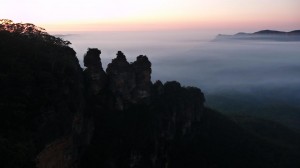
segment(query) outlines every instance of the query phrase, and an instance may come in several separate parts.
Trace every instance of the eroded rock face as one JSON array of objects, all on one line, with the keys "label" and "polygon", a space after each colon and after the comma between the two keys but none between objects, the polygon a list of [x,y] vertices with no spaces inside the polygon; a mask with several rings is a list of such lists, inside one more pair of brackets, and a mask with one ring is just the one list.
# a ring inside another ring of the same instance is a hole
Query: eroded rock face
[{"label": "eroded rock face", "polygon": [[163,89],[163,94],[159,95],[163,98],[162,102],[167,102],[163,105],[169,108],[168,113],[161,113],[165,115],[160,118],[169,118],[169,120],[164,120],[168,122],[162,125],[168,125],[160,129],[165,133],[167,139],[174,139],[175,135],[179,136],[183,136],[189,133],[192,127],[192,123],[198,122],[200,121],[204,105],[203,104],[205,100],[203,94],[200,89],[193,87],[188,87],[184,88],[177,81],[165,82]]},{"label": "eroded rock face", "polygon": [[116,58],[112,60],[112,61],[108,66],[106,71],[108,76],[109,76],[109,87],[112,92],[116,94],[120,94],[124,99],[130,99],[132,90],[134,89],[136,85],[135,80],[135,75],[132,66],[128,63],[124,54],[120,51],[119,51]]},{"label": "eroded rock face", "polygon": [[90,47],[84,57],[84,66],[88,67],[84,70],[84,72],[85,76],[88,87],[89,93],[92,95],[96,95],[100,93],[107,85],[107,76],[102,67],[102,65],[100,57],[101,51],[95,48],[91,49]]},{"label": "eroded rock face", "polygon": [[[97,120],[93,142],[83,162],[84,167],[99,164],[89,157],[96,155],[102,157],[97,162],[108,167],[121,167],[125,166],[134,167],[144,167],[161,168],[166,167],[172,162],[170,158],[173,147],[169,145],[178,139],[191,134],[193,124],[199,122],[203,111],[204,96],[200,89],[190,87],[186,88],[182,87],[179,82],[168,82],[164,84],[160,81],[156,81],[153,85],[151,81],[151,63],[146,56],[140,55],[133,63],[129,63],[123,53],[119,51],[116,58],[108,65],[107,69],[108,85],[107,90],[108,104],[99,102],[95,102],[98,109],[94,112],[99,116],[94,120]],[[98,123],[109,123],[105,125]]]},{"label": "eroded rock face", "polygon": [[153,85],[152,93],[153,92],[152,94],[154,94],[154,96],[159,96],[163,94],[164,92],[164,87],[163,83],[159,80],[157,80]]},{"label": "eroded rock face", "polygon": [[[82,70],[79,65],[78,61],[73,61],[71,65],[73,71],[77,70],[72,77],[70,74],[66,74],[61,78],[66,80],[67,85],[61,87],[62,91],[59,91],[65,94],[65,96],[56,96],[64,100],[67,96],[70,100],[57,102],[57,110],[59,115],[54,115],[56,112],[49,107],[42,109],[47,112],[47,116],[43,116],[44,120],[39,124],[43,126],[38,134],[39,142],[43,142],[43,149],[38,154],[36,158],[36,167],[41,168],[76,168],[80,162],[81,156],[84,152],[85,149],[89,144],[94,132],[94,120],[89,108],[90,103],[85,95],[91,97],[95,94],[99,94],[101,90],[103,90],[106,84],[107,79],[102,67],[99,55],[101,52],[97,49],[89,49],[89,50],[85,57],[84,64],[88,67],[84,72],[84,78],[82,75]],[[61,130],[68,128],[68,130],[58,134]],[[75,52],[70,55],[76,58]],[[88,94],[83,93],[87,89]],[[49,139],[44,143],[43,139]],[[59,122],[64,123],[63,127]],[[47,136],[54,136],[51,139]],[[52,111],[54,114],[48,113]]]},{"label": "eroded rock face", "polygon": [[116,109],[120,110],[124,110],[127,106],[128,103],[137,103],[141,100],[149,97],[150,95],[152,83],[151,80],[151,63],[146,56],[141,55],[137,57],[136,61],[132,63],[128,63],[124,54],[120,51],[119,51],[116,58],[111,61],[113,62],[109,64],[106,71],[109,79],[109,88],[115,97],[115,103]]},{"label": "eroded rock face", "polygon": [[141,55],[139,56],[138,56],[136,60],[132,65],[134,69],[136,78],[136,87],[134,91],[134,99],[139,100],[150,96],[151,88],[152,84],[151,79],[151,71],[152,73],[151,67],[151,63],[146,56]]},{"label": "eroded rock face", "polygon": [[109,88],[115,97],[115,103],[116,109],[121,110],[123,110],[126,103],[127,102],[132,102],[132,93],[134,89],[136,86],[135,75],[133,67],[128,63],[124,54],[120,51],[118,51],[117,56],[116,58],[112,60],[112,61],[108,66],[106,70],[108,76],[109,82]]}]

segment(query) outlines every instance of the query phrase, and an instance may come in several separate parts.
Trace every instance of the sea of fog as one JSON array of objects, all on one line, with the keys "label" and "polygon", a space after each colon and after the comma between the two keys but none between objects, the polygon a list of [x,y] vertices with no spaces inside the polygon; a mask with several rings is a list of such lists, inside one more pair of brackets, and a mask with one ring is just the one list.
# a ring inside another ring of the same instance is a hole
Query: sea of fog
[{"label": "sea of fog", "polygon": [[[300,42],[251,41],[213,41],[216,35],[223,32],[179,31],[155,31],[152,32],[63,32],[63,38],[70,41],[76,52],[82,66],[83,66],[83,57],[88,48],[97,48],[102,51],[101,58],[104,69],[116,55],[117,51],[122,51],[126,55],[129,62],[133,62],[138,55],[147,55],[152,63],[152,81],[159,80],[164,82],[174,80],[178,81],[185,86],[195,86],[200,88],[206,95],[208,104],[225,111],[227,110],[237,111],[240,109],[226,108],[226,102],[236,102],[236,107],[246,108],[246,112],[257,110],[252,113],[261,113],[266,106],[274,108],[278,110],[277,105],[279,104],[281,108],[292,107],[293,114],[300,118],[300,77]],[[260,110],[251,106],[263,106]],[[295,121],[296,127],[300,128],[300,124]],[[290,122],[289,116],[285,122]],[[280,111],[280,116],[285,110]]]}]

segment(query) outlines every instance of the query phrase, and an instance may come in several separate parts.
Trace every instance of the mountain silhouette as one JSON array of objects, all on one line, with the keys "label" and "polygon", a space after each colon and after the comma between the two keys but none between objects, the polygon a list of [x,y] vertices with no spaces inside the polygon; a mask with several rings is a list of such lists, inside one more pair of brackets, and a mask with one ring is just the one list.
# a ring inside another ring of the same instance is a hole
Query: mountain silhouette
[{"label": "mountain silhouette", "polygon": [[251,40],[278,41],[300,41],[300,30],[296,30],[288,32],[279,31],[273,30],[262,30],[252,33],[246,33],[242,32],[232,35],[227,35],[219,34],[215,39],[215,41],[230,40]]}]

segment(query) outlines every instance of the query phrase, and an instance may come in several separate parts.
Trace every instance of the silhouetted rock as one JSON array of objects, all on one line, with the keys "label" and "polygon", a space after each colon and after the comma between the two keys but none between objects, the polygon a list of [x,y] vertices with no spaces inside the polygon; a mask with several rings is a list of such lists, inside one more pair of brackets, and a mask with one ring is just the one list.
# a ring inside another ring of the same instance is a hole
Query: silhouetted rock
[{"label": "silhouetted rock", "polygon": [[125,105],[127,102],[131,102],[133,101],[132,97],[132,93],[135,87],[136,87],[135,74],[133,67],[128,63],[124,54],[120,51],[118,51],[117,56],[110,64],[108,64],[106,71],[108,76],[109,82],[109,88],[115,96],[116,100],[115,104],[117,109],[122,110],[123,110]]},{"label": "silhouetted rock", "polygon": [[102,66],[100,57],[101,51],[95,48],[89,48],[87,52],[84,57],[84,66],[90,68],[103,69]]},{"label": "silhouetted rock", "polygon": [[179,136],[183,136],[191,130],[192,123],[200,122],[200,116],[202,115],[204,106],[204,100],[205,102],[204,96],[200,89],[191,87],[183,88],[176,80],[171,82],[166,82],[164,85],[164,93],[159,96],[164,98],[163,102],[169,102],[165,104],[170,107],[166,108],[169,109],[165,116],[162,118],[173,118],[170,120],[168,120],[168,125],[173,127],[175,129],[166,130],[166,134],[170,134],[168,138],[174,137],[175,135]]},{"label": "silhouetted rock", "polygon": [[150,97],[152,84],[151,79],[151,63],[146,56],[141,55],[137,57],[136,61],[131,64],[127,62],[125,55],[120,51],[118,51],[117,56],[108,66],[106,71],[109,79],[109,88],[112,92],[114,94],[115,102],[117,109],[122,110],[128,106],[127,103],[136,103],[146,98]]},{"label": "silhouetted rock", "polygon": [[135,62],[134,61],[132,65],[133,67],[135,72],[136,82],[136,86],[134,90],[134,96],[133,94],[134,99],[138,101],[140,99],[146,98],[150,96],[151,94],[151,88],[152,84],[151,79],[151,71],[152,73],[151,67],[151,63],[146,56],[141,55],[139,56],[138,56]]},{"label": "silhouetted rock", "polygon": [[153,85],[153,94],[157,96],[162,95],[164,92],[164,87],[161,81],[159,80],[157,80]]},{"label": "silhouetted rock", "polygon": [[100,57],[101,51],[97,49],[93,48],[95,49],[88,49],[88,50],[84,57],[84,66],[88,67],[84,70],[85,78],[86,76],[86,81],[88,85],[88,89],[90,93],[90,94],[95,95],[99,94],[107,85],[108,82],[106,73],[104,71],[102,67],[102,65]]}]

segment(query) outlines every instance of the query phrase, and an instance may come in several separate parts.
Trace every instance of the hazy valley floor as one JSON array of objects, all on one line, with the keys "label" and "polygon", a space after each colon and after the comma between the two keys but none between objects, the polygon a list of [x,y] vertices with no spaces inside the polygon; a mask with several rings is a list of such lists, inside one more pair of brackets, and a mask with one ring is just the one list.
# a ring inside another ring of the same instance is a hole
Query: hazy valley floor
[{"label": "hazy valley floor", "polygon": [[177,80],[186,86],[196,86],[202,89],[206,96],[207,100],[207,105],[227,114],[255,116],[279,122],[293,128],[300,129],[300,106],[298,105],[300,101],[300,80],[299,76],[300,58],[300,42],[245,41],[225,41],[217,42],[213,41],[215,33],[211,32],[207,33],[198,31],[190,32],[96,32],[90,33],[82,32],[64,33],[69,35],[63,37],[71,41],[73,46],[82,65],[83,56],[87,47],[96,47],[102,50],[102,58],[103,66],[106,67],[117,51],[122,50],[127,56],[129,61],[133,61],[139,54],[147,55],[153,64],[152,81],[159,79],[163,81]]}]

